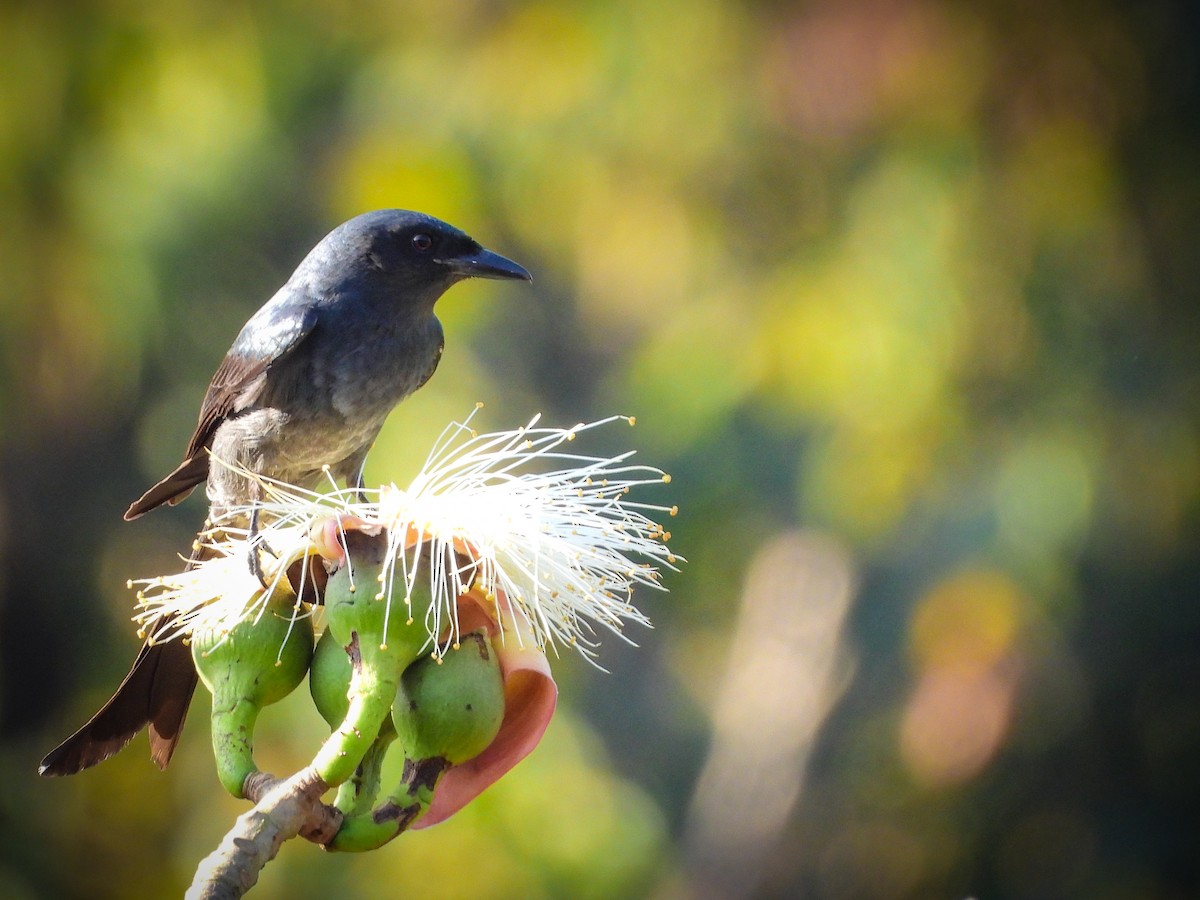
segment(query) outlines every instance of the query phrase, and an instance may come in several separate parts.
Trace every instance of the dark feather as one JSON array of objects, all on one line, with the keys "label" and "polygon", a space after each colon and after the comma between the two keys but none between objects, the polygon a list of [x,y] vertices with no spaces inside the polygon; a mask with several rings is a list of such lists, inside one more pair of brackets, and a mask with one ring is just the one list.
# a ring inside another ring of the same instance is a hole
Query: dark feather
[{"label": "dark feather", "polygon": [[261,312],[249,321],[217,368],[202,402],[197,427],[184,454],[186,459],[192,458],[210,446],[214,433],[227,417],[246,408],[255,402],[271,366],[294,349],[312,332],[318,321],[317,311],[311,307],[293,310],[274,310],[269,327],[260,321]]},{"label": "dark feather", "polygon": [[209,468],[208,454],[202,449],[200,453],[187,459],[171,473],[152,487],[129,507],[124,516],[125,521],[131,521],[165,503],[173,505],[185,499],[195,487],[207,479]]},{"label": "dark feather", "polygon": [[197,678],[189,649],[180,641],[174,640],[164,643],[143,645],[131,669],[113,696],[85,725],[46,756],[39,767],[39,774],[49,776],[71,775],[95,765],[120,751],[144,726],[151,725],[151,756],[160,769],[166,768],[180,735]]},{"label": "dark feather", "polygon": [[[160,769],[165,769],[177,745],[198,679],[189,647],[178,639],[155,643],[144,643],[127,674],[111,698],[86,724],[47,755],[39,765],[39,774],[48,776],[71,775],[102,762],[123,749],[142,728],[148,726],[152,759]],[[170,622],[159,619],[146,628],[150,635],[170,633]],[[208,549],[197,544],[188,562],[189,568],[207,557]]]}]

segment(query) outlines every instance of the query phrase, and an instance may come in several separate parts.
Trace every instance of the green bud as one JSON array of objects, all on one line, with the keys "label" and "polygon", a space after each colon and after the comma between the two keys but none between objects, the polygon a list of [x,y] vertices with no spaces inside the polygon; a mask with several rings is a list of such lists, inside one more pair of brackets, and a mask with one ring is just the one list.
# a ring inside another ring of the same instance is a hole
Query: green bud
[{"label": "green bud", "polygon": [[258,770],[253,761],[253,732],[260,708],[283,699],[298,686],[309,666],[313,651],[313,630],[310,616],[299,617],[294,609],[295,597],[288,590],[276,588],[261,615],[243,620],[227,633],[211,630],[198,630],[191,635],[192,654],[200,678],[212,694],[212,735],[218,775],[225,789],[240,799],[245,778]]},{"label": "green bud", "polygon": [[441,757],[453,764],[462,763],[478,755],[492,742],[499,730],[504,716],[504,690],[497,655],[485,631],[477,631],[462,637],[460,644],[438,659],[424,658],[405,669],[393,708],[393,719],[400,743],[409,759],[420,760]]},{"label": "green bud", "polygon": [[348,693],[351,676],[350,656],[327,629],[316,644],[309,672],[310,692],[318,712],[332,729],[337,727],[344,719],[349,706]]}]

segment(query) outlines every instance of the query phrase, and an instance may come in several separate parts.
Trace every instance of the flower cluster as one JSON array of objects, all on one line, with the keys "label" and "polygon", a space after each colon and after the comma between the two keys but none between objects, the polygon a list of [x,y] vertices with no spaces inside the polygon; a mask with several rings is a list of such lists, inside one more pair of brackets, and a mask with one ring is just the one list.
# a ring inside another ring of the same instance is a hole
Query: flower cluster
[{"label": "flower cluster", "polygon": [[[325,847],[358,852],[376,849],[410,828],[426,827],[451,816],[535,748],[555,711],[558,693],[544,651],[568,644],[593,661],[601,629],[622,636],[625,623],[650,624],[631,601],[636,586],[662,590],[659,570],[677,565],[660,519],[676,515],[676,508],[631,499],[632,491],[671,481],[661,470],[631,462],[632,452],[600,457],[574,452],[580,434],[628,418],[614,417],[568,429],[543,427],[537,418],[514,430],[478,435],[468,419],[445,429],[416,477],[404,488],[338,489],[317,493],[239,470],[260,496],[253,506],[230,509],[205,527],[181,573],[139,582],[137,621],[151,642],[188,639],[198,676],[213,695],[211,730],[219,780],[232,795],[248,798],[261,776],[254,759],[253,736],[260,709],[289,695],[307,676],[313,703],[332,731],[309,766],[322,792],[335,787],[338,825]],[[403,756],[402,777],[387,790],[382,783],[383,762],[392,748]],[[312,620],[318,609],[325,626],[319,640]]]},{"label": "flower cluster", "polygon": [[[196,562],[174,575],[137,581],[139,610],[134,619],[159,642],[199,630],[228,632],[240,622],[261,616],[290,569],[308,579],[313,558],[322,557],[328,566],[355,563],[343,557],[346,529],[386,534],[389,546],[376,596],[410,596],[421,579],[433,594],[424,622],[435,656],[460,639],[457,598],[473,588],[487,599],[505,634],[530,635],[540,650],[568,644],[594,659],[598,626],[621,636],[624,623],[650,624],[631,601],[635,585],[661,590],[660,567],[675,569],[677,559],[667,546],[670,536],[657,519],[676,515],[677,507],[638,502],[629,497],[633,489],[671,481],[660,469],[632,463],[633,450],[604,458],[572,452],[576,438],[589,430],[631,418],[615,416],[566,429],[541,426],[537,416],[521,428],[480,435],[469,426],[473,416],[446,428],[408,488],[389,485],[373,490],[339,489],[331,482],[329,493],[312,492],[243,471],[260,486],[257,519],[264,524],[252,534],[245,526],[253,509],[233,508],[198,537]],[[266,589],[247,564],[247,552],[259,553],[266,576]],[[295,616],[309,615],[302,583],[296,590]],[[508,599],[502,610],[495,603],[500,594]]]}]

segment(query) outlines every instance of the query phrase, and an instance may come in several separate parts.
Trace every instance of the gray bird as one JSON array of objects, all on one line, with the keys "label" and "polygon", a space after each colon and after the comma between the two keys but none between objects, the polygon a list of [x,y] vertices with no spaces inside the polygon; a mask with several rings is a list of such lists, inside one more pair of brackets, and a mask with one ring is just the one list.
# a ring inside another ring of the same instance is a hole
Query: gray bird
[{"label": "gray bird", "polygon": [[[175,505],[205,480],[214,520],[233,506],[251,506],[259,500],[255,482],[221,465],[210,466],[210,455],[260,475],[308,488],[319,486],[326,470],[347,484],[361,488],[364,460],[391,409],[432,377],[444,349],[443,328],[434,314],[435,303],[452,284],[470,277],[532,280],[525,268],[483,247],[461,231],[431,216],[404,210],[381,210],[357,216],[333,230],[306,256],[286,284],[246,323],[217,369],[201,405],[198,423],[181,464],[130,506],[124,517],[130,521],[165,503]],[[45,757],[38,771],[44,775],[72,775],[117,753],[144,727],[149,726],[152,760],[165,769],[177,744],[197,678],[188,648],[178,641],[146,642],[116,693],[89,722]]]}]

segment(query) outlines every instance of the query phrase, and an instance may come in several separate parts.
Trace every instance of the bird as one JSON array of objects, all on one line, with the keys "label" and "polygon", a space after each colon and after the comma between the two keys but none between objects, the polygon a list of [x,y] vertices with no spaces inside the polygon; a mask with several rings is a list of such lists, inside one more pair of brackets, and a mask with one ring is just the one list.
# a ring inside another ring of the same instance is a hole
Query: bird
[{"label": "bird", "polygon": [[[361,214],[336,227],[307,254],[284,285],[245,324],[217,368],[201,403],[197,425],[180,464],[130,505],[123,518],[131,521],[162,505],[176,505],[204,482],[212,522],[228,515],[230,508],[253,508],[259,499],[260,476],[311,489],[331,476],[362,491],[365,459],[390,411],[434,375],[444,348],[444,331],[433,310],[437,301],[454,283],[471,278],[533,280],[520,264],[485,248],[462,231],[432,216],[408,210],[386,209]],[[39,775],[71,775],[93,766],[120,751],[147,725],[153,762],[165,770],[178,742],[197,679],[190,651],[180,640],[154,641],[165,629],[152,627],[130,670],[110,700],[87,723],[42,759]],[[251,568],[257,568],[257,550],[251,554]]]}]

